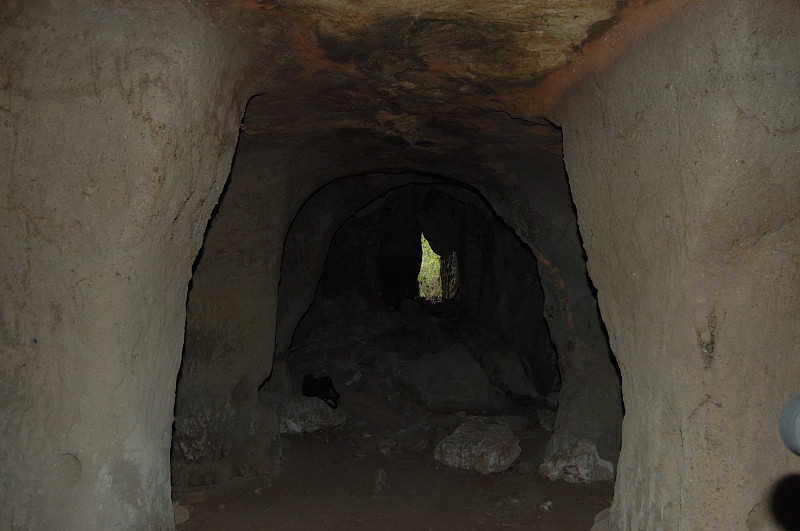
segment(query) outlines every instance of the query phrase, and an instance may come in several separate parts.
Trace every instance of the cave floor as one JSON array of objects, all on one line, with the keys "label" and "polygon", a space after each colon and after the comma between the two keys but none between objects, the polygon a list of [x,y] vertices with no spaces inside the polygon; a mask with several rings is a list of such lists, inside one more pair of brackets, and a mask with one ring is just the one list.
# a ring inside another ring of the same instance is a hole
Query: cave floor
[{"label": "cave floor", "polygon": [[234,480],[225,485],[174,489],[173,498],[189,509],[190,519],[176,527],[181,531],[288,529],[293,530],[327,529],[340,530],[376,529],[387,530],[398,529],[456,530],[477,529],[586,530],[591,528],[596,514],[612,504],[613,482],[578,485],[544,479],[535,472],[550,434],[534,423],[520,434],[522,454],[513,466],[505,472],[487,475],[453,469],[434,460],[433,447],[425,442],[397,447],[380,443],[388,440],[380,431],[380,426],[357,421],[352,417],[345,424],[330,430],[300,435],[282,436],[283,458],[279,471],[273,476]]}]

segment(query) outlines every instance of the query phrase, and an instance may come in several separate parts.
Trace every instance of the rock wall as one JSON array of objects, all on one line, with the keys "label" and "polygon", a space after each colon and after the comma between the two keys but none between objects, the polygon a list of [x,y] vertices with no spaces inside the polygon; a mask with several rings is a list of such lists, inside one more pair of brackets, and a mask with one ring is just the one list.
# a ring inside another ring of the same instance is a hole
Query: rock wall
[{"label": "rock wall", "polygon": [[178,3],[118,7],[106,2],[33,2],[5,2],[2,8],[0,112],[2,129],[0,136],[0,290],[0,376],[3,382],[0,397],[0,529],[56,529],[171,528],[169,448],[176,375],[180,361],[187,284],[209,213],[223,185],[233,151],[239,112],[234,84],[241,54],[224,33],[202,22]]},{"label": "rock wall", "polygon": [[263,160],[247,156],[246,142],[240,140],[237,157],[227,184],[207,231],[202,251],[195,265],[187,302],[186,336],[176,399],[172,457],[172,479],[176,485],[198,485],[224,482],[234,477],[271,473],[279,454],[276,413],[258,402],[257,388],[270,375],[275,339],[276,304],[282,247],[286,227],[282,176],[262,171]]},{"label": "rock wall", "polygon": [[800,463],[779,441],[778,420],[782,406],[800,391],[800,179],[800,97],[799,12],[793,2],[738,1],[698,3],[603,72],[587,79],[567,97],[563,117],[565,156],[593,282],[621,371],[626,412],[615,497],[609,520],[612,529],[759,529],[759,507],[770,507],[773,487],[785,476],[800,471]]},{"label": "rock wall", "polygon": [[[363,215],[362,209],[367,209],[370,204],[380,206],[387,191],[422,178],[402,172],[398,174],[382,174],[351,176],[334,181],[316,191],[304,204],[293,220],[286,236],[279,290],[276,348],[278,354],[285,354],[291,342],[296,327],[314,299],[331,245],[337,233],[349,219]],[[368,280],[358,271],[341,271],[341,278],[335,282],[354,282],[346,288],[355,288],[358,281],[367,282],[362,288],[376,297],[380,297],[380,284],[377,277],[377,247],[368,259],[374,264],[373,278]],[[352,261],[346,264],[336,263],[344,267],[357,267]],[[333,292],[336,288],[329,286],[335,281],[329,277],[326,282]],[[369,229],[357,236],[370,237]],[[333,253],[338,261],[345,257]],[[371,234],[377,246],[377,234]]]},{"label": "rock wall", "polygon": [[504,165],[505,174],[496,178],[505,186],[486,194],[501,216],[507,220],[521,238],[534,252],[544,297],[545,315],[552,340],[559,354],[558,362],[562,381],[555,432],[548,445],[547,455],[552,456],[582,440],[594,443],[601,457],[613,463],[617,460],[620,444],[622,405],[619,380],[584,260],[584,252],[571,199],[569,186],[561,165],[556,166],[550,157],[540,155],[539,160],[531,160],[527,155],[507,154]]}]

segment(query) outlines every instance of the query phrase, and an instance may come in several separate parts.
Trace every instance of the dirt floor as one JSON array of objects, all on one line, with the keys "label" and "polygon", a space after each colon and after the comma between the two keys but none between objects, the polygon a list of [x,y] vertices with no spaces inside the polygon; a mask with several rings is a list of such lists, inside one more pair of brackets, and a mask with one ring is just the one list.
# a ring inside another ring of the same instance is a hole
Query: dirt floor
[{"label": "dirt floor", "polygon": [[[516,430],[523,453],[509,470],[488,476],[454,469],[437,462],[433,456],[436,442],[459,420],[456,416],[425,421],[426,430],[416,432],[374,424],[357,415],[357,406],[347,422],[335,428],[310,434],[282,436],[283,460],[280,470],[273,476],[236,480],[224,485],[175,489],[173,498],[189,510],[189,520],[177,526],[179,531],[254,530],[276,529],[297,530],[325,529],[340,530],[380,529],[417,530],[517,529],[536,530],[590,530],[596,514],[612,504],[613,482],[579,485],[546,480],[535,473],[549,435],[536,421]],[[405,434],[403,444],[396,444],[398,431]],[[521,409],[514,418],[521,418],[527,412]]]}]

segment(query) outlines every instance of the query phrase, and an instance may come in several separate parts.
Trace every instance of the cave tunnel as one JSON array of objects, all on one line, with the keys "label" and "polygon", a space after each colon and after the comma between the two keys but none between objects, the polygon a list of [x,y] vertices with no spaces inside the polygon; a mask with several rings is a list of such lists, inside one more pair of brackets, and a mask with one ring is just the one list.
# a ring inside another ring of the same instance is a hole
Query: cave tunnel
[{"label": "cave tunnel", "polygon": [[[293,371],[292,382],[300,382],[302,375],[321,362],[318,355],[309,353],[312,330],[323,327],[328,321],[335,330],[342,319],[358,321],[358,316],[392,308],[396,310],[403,308],[412,316],[426,314],[436,322],[444,319],[454,335],[467,337],[478,323],[497,335],[494,351],[482,356],[488,377],[496,376],[501,391],[517,397],[534,397],[558,391],[560,380],[555,353],[544,316],[544,299],[533,255],[479,199],[477,195],[454,185],[412,184],[392,189],[349,217],[336,232],[329,246],[313,301],[295,329],[289,352],[302,348],[307,364]],[[452,258],[457,266],[448,282],[457,289],[448,290],[448,296],[436,305],[420,298],[417,276],[421,265],[421,232],[425,230],[432,248]],[[439,329],[434,329],[431,338],[415,321],[416,339],[428,345],[410,345],[411,357],[434,353],[458,342]],[[336,375],[338,381],[348,382],[366,367],[356,364]],[[374,345],[378,339],[357,338],[357,343]],[[408,330],[408,323],[401,320],[394,325],[401,331]],[[397,337],[396,350],[402,350],[405,338]],[[459,201],[449,194],[460,196],[471,203]],[[498,350],[514,350],[501,355]],[[383,382],[390,387],[398,382]],[[295,300],[296,294],[285,294]]]},{"label": "cave tunnel", "polygon": [[[610,0],[461,3],[207,0],[40,2],[0,2],[0,309],[0,529],[106,529],[337,528],[424,527],[586,529],[796,529],[800,458],[782,442],[777,425],[782,407],[800,392],[800,91],[800,11],[793,2],[777,0]],[[451,298],[436,304],[418,297],[414,280],[420,233],[454,266],[458,282]],[[302,394],[302,376],[330,376],[341,396],[336,409]],[[500,454],[447,453],[471,437],[506,444]],[[327,426],[301,434],[309,422]]]},{"label": "cave tunnel", "polygon": [[[232,170],[195,267],[187,305],[186,338],[177,394],[172,453],[172,483],[179,489],[226,482],[237,477],[269,476],[292,458],[293,435],[325,429],[332,434],[378,432],[359,449],[374,455],[396,438],[407,442],[408,430],[415,430],[414,445],[431,447],[417,459],[431,463],[445,428],[455,430],[468,414],[498,429],[512,420],[537,443],[523,462],[527,475],[545,465],[549,477],[580,483],[604,480],[607,499],[618,454],[622,412],[619,380],[588,276],[562,156],[560,129],[552,124],[516,120],[502,113],[482,110],[460,117],[434,116],[417,126],[413,142],[377,131],[340,129],[339,122],[305,110],[319,137],[307,139],[308,126],[298,126],[298,143],[277,149],[267,141],[272,97],[261,94],[249,100]],[[314,145],[314,164],[292,180],[325,171],[333,176],[319,178],[320,186],[297,198],[290,224],[281,232],[274,221],[275,179],[261,169],[301,159],[308,145]],[[420,300],[418,282],[423,231],[434,251],[455,258],[458,288],[444,304],[430,305]],[[329,412],[322,402],[301,395],[305,374],[331,377],[341,395],[338,409]],[[525,209],[516,213],[518,226],[512,227],[492,204],[520,194],[529,195]],[[267,311],[270,289],[278,291],[275,314]],[[576,514],[557,510],[551,519],[568,519]],[[472,504],[466,499],[454,513],[461,516]],[[525,505],[540,512],[544,499]],[[610,502],[589,508],[592,516]],[[209,431],[220,438],[209,445]],[[274,329],[274,354],[268,342]],[[511,461],[491,472],[509,469]],[[472,459],[498,459],[495,454]]]}]

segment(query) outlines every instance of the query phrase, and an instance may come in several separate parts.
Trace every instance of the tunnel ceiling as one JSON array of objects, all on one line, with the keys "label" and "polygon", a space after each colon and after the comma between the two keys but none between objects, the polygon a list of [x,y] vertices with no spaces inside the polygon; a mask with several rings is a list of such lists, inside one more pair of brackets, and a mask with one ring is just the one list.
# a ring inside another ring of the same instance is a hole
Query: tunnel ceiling
[{"label": "tunnel ceiling", "polygon": [[[338,177],[407,169],[444,176],[474,188],[494,206],[517,204],[523,195],[543,194],[543,202],[559,203],[565,177],[558,103],[575,80],[602,67],[657,24],[678,14],[688,0],[533,0],[529,2],[463,0],[452,2],[378,0],[357,2],[322,0],[184,0],[187,6],[216,25],[234,33],[236,42],[245,42],[251,59],[239,77],[237,92],[251,96],[244,114],[236,157],[242,171],[285,183],[287,211],[294,214],[315,190]],[[543,212],[510,207],[499,214],[513,224],[511,218],[537,219]]]},{"label": "tunnel ceiling", "polygon": [[270,132],[287,142],[293,131],[306,136],[335,127],[339,130],[376,132],[412,145],[436,144],[449,136],[448,127],[461,132],[495,127],[478,119],[471,127],[464,127],[463,121],[495,112],[540,124],[568,84],[578,65],[586,62],[586,46],[620,47],[642,23],[630,23],[649,4],[676,4],[671,0],[654,1],[582,0],[534,0],[529,2],[469,0],[451,2],[379,0],[346,2],[331,0],[211,0],[186,2],[196,9],[202,9],[217,24],[250,33],[250,41],[260,57],[244,82],[252,84],[252,94],[262,95],[251,101],[245,132],[256,136]]},{"label": "tunnel ceiling", "polygon": [[[617,0],[587,0],[515,2],[492,2],[465,0],[453,2],[409,1],[341,2],[318,0],[274,3],[256,1],[245,4],[266,20],[273,21],[291,33],[294,54],[304,70],[320,74],[320,83],[328,76],[344,76],[373,90],[375,95],[415,108],[433,105],[455,108],[487,105],[495,97],[517,86],[534,83],[568,63],[584,43],[613,21],[619,7]],[[258,15],[250,18],[257,25]]]}]

